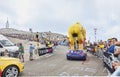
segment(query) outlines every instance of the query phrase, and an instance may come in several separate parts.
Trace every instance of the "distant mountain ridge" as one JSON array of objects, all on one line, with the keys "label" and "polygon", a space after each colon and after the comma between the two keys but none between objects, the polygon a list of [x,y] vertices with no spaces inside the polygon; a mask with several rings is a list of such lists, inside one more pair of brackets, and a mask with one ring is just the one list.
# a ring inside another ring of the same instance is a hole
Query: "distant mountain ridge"
[{"label": "distant mountain ridge", "polygon": [[[18,30],[13,28],[1,28],[0,30],[0,34],[9,34],[7,35],[12,34],[19,34],[28,35],[32,33],[29,31]],[[49,35],[49,34],[53,36],[65,37],[65,35],[57,33],[47,32],[40,32],[39,31],[40,35],[45,34],[45,35]],[[37,32],[32,32],[35,33]]]},{"label": "distant mountain ridge", "polygon": [[1,28],[0,31],[1,34],[23,34],[30,33],[30,32],[19,30],[12,28]]}]

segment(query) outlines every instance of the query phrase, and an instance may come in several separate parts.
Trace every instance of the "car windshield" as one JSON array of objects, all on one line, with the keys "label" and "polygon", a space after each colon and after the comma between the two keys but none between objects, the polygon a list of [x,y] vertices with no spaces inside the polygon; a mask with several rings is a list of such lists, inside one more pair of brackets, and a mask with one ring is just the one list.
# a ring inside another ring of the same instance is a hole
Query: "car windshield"
[{"label": "car windshield", "polygon": [[0,40],[0,43],[4,46],[14,46],[14,44],[7,40]]}]

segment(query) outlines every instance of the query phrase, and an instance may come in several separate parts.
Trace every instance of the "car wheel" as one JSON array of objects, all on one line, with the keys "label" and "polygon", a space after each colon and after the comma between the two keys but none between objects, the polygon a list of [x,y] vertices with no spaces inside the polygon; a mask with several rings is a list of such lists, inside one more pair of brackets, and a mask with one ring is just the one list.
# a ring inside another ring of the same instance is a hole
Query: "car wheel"
[{"label": "car wheel", "polygon": [[67,60],[71,60],[71,58],[67,58]]},{"label": "car wheel", "polygon": [[67,60],[70,60],[70,58],[67,58]]},{"label": "car wheel", "polygon": [[19,73],[19,69],[15,66],[8,66],[3,72],[2,77],[18,77]]}]

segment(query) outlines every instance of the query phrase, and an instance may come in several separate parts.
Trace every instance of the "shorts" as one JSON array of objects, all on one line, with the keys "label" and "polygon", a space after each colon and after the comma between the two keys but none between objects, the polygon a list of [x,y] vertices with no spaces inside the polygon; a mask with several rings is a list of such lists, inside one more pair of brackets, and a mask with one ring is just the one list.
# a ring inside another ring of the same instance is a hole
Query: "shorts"
[{"label": "shorts", "polygon": [[25,55],[24,54],[24,53],[19,52],[19,56]]}]

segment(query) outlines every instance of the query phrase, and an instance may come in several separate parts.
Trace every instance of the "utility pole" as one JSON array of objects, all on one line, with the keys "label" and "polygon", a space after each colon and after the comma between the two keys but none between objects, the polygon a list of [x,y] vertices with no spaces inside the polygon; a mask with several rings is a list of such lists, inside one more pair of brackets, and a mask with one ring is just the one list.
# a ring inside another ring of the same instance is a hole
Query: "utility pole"
[{"label": "utility pole", "polygon": [[96,41],[96,36],[97,28],[94,28],[95,38],[95,43]]}]

